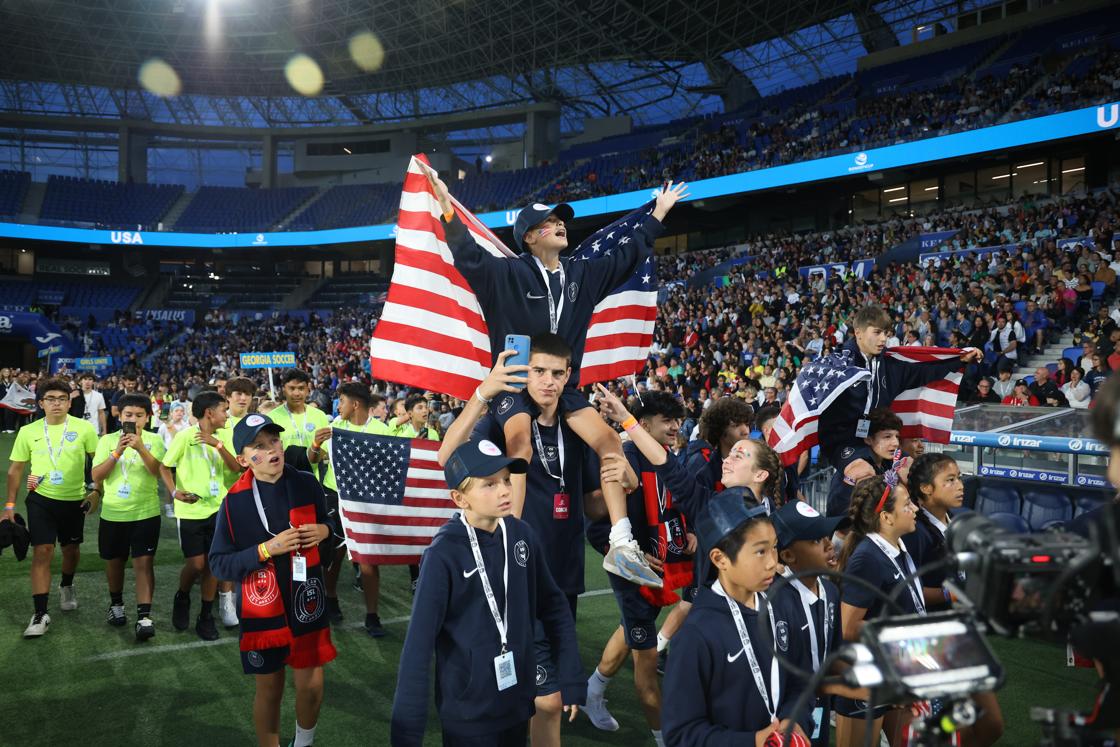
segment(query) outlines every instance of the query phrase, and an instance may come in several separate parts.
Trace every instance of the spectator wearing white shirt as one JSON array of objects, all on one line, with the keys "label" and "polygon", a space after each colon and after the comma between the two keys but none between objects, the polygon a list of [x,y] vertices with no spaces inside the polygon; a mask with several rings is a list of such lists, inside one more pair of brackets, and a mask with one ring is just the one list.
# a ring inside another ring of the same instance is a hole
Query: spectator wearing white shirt
[{"label": "spectator wearing white shirt", "polygon": [[83,418],[94,426],[98,436],[105,435],[107,430],[106,402],[102,394],[94,388],[95,380],[93,374],[88,372],[81,375],[79,380],[84,400],[84,409]]},{"label": "spectator wearing white shirt", "polygon": [[1071,408],[1076,409],[1088,409],[1091,398],[1091,390],[1089,385],[1083,380],[1084,376],[1081,368],[1075,367],[1070,372],[1070,378],[1061,388],[1062,393],[1064,394]]}]

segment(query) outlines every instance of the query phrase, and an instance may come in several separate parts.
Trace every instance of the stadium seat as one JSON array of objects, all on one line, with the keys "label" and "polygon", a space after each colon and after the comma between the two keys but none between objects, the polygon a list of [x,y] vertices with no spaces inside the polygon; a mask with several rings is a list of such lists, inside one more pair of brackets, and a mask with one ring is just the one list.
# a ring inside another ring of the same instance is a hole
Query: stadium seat
[{"label": "stadium seat", "polygon": [[1001,527],[1013,533],[1030,533],[1030,526],[1024,518],[1016,514],[1005,512],[996,512],[988,516],[992,521]]},{"label": "stadium seat", "polygon": [[1077,346],[1071,346],[1066,348],[1062,352],[1062,357],[1068,359],[1076,365],[1080,356],[1082,355],[1082,349]]},{"label": "stadium seat", "polygon": [[1076,501],[1074,507],[1073,517],[1076,518],[1090,511],[1107,502],[1104,498],[1079,497]]},{"label": "stadium seat", "polygon": [[1017,301],[1012,305],[1016,313],[1020,318],[1024,317],[1026,311],[1027,305],[1027,301]]},{"label": "stadium seat", "polygon": [[981,486],[978,491],[976,506],[976,510],[985,515],[991,516],[997,513],[1010,513],[1019,514],[1021,502],[1018,492],[1015,488],[1007,486]]},{"label": "stadium seat", "polygon": [[1022,515],[1028,522],[1033,530],[1040,531],[1055,522],[1065,523],[1073,517],[1073,508],[1070,499],[1057,493],[1046,493],[1035,491],[1027,491],[1023,495]]}]

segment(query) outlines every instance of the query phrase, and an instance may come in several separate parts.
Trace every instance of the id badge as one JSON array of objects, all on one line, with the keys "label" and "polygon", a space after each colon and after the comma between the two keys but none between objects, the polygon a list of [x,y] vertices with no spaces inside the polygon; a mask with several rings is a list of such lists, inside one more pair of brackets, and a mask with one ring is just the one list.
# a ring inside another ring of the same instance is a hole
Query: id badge
[{"label": "id badge", "polygon": [[862,418],[858,420],[855,434],[857,438],[865,438],[869,435],[870,425],[870,420],[866,418]]},{"label": "id badge", "polygon": [[211,480],[209,486],[209,492],[212,497],[217,497],[220,495],[221,489],[220,483],[216,480]]},{"label": "id badge", "polygon": [[299,555],[293,555],[291,559],[292,569],[292,580],[298,582],[303,582],[307,580],[307,564],[306,557]]},{"label": "id badge", "polygon": [[555,520],[567,520],[570,514],[571,498],[570,494],[566,493],[556,493],[554,496],[554,511],[553,516]]},{"label": "id badge", "polygon": [[824,707],[818,706],[812,710],[813,730],[810,738],[815,741],[820,738],[824,713]]},{"label": "id badge", "polygon": [[123,498],[128,498],[131,493],[131,487],[128,483],[124,483],[118,488],[117,493],[118,497]]},{"label": "id badge", "polygon": [[61,485],[63,482],[63,473],[59,470],[52,470],[49,474],[49,482],[53,485]]},{"label": "id badge", "polygon": [[498,690],[501,691],[517,685],[517,677],[514,662],[514,656],[512,651],[508,651],[495,657],[494,662]]}]

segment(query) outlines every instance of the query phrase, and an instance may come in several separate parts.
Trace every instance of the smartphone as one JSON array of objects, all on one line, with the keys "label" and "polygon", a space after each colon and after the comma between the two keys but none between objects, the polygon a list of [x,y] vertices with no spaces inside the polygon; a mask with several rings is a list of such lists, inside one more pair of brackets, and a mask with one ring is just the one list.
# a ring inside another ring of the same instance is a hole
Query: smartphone
[{"label": "smartphone", "polygon": [[[530,341],[530,337],[526,335],[521,335],[511,334],[506,336],[505,345],[504,349],[517,351],[514,355],[507,359],[505,363],[508,366],[522,365],[527,366],[529,362]],[[519,385],[513,384],[514,387],[520,390],[524,388],[524,384]]]},{"label": "smartphone", "polygon": [[136,422],[122,422],[121,427],[123,433],[135,435],[137,431],[136,428]]}]

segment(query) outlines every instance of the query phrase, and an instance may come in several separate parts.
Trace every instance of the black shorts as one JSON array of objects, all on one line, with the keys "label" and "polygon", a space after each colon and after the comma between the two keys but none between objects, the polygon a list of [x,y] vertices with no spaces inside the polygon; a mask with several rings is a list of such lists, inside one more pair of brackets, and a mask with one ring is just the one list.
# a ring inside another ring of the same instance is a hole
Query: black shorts
[{"label": "black shorts", "polygon": [[130,557],[135,558],[154,555],[157,547],[160,534],[160,516],[155,516],[146,519],[134,521],[113,521],[102,518],[99,523],[98,540],[99,555],[104,560],[122,559]]},{"label": "black shorts", "polygon": [[27,519],[31,545],[53,545],[57,543],[63,546],[81,544],[84,540],[84,528],[85,514],[82,509],[83,500],[58,500],[45,497],[34,491],[29,491],[26,500]]},{"label": "black shorts", "polygon": [[336,549],[345,544],[345,537],[341,517],[339,505],[339,497],[336,491],[324,486],[323,489],[325,497],[325,502],[327,510],[327,524],[330,528],[332,534],[336,541],[335,545]]},{"label": "black shorts", "polygon": [[521,722],[498,732],[482,735],[461,736],[444,730],[442,736],[442,743],[444,747],[524,747],[528,742],[529,722]]},{"label": "black shorts", "polygon": [[[537,697],[547,696],[560,691],[558,669],[556,656],[546,635],[543,626],[539,621],[534,621],[534,649],[536,660],[535,676],[537,692]],[[572,613],[574,623],[578,599],[578,595],[570,594],[567,597]]]},{"label": "black shorts", "polygon": [[208,556],[214,538],[217,513],[203,519],[190,519],[182,518],[177,520],[179,539],[184,558],[189,558],[201,555]]},{"label": "black shorts", "polygon": [[608,578],[621,614],[621,622],[627,646],[633,650],[644,650],[655,648],[657,644],[657,618],[661,610],[643,597],[640,592],[640,587],[608,572]]}]

